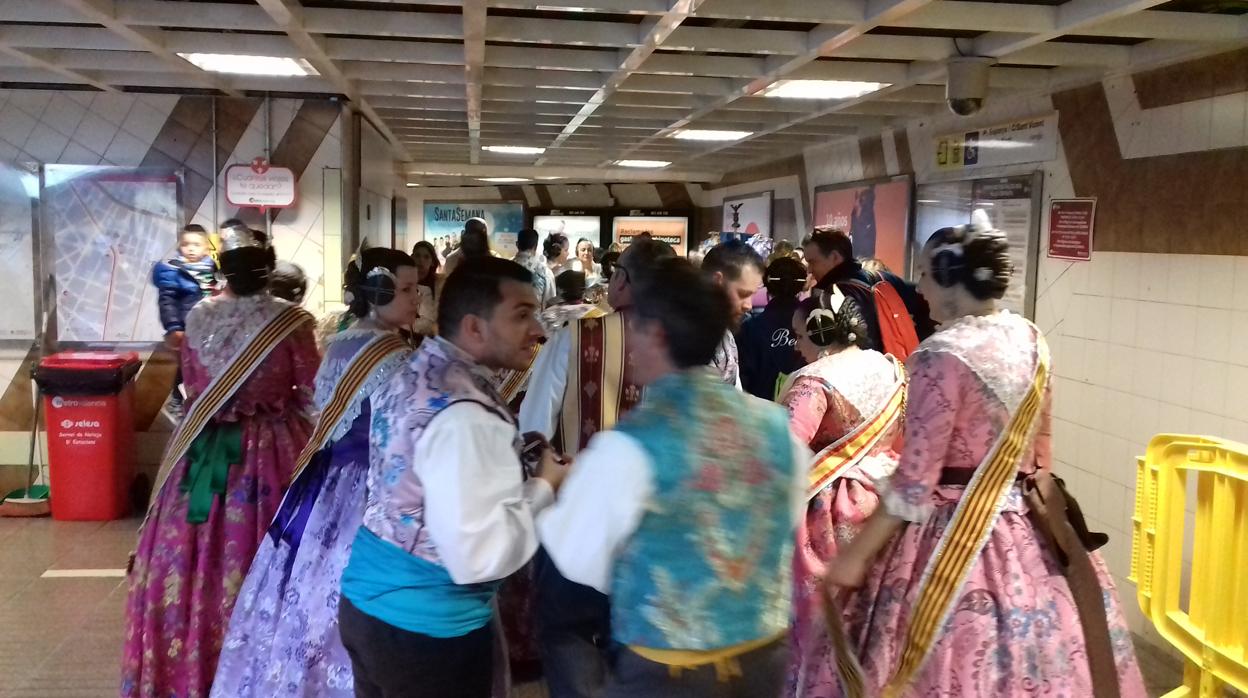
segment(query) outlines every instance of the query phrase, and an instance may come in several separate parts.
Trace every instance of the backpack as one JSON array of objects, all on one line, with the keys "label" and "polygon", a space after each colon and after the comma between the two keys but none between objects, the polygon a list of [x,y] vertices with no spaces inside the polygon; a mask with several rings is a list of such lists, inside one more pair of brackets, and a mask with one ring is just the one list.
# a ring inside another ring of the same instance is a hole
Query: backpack
[{"label": "backpack", "polygon": [[903,361],[918,347],[919,341],[916,330],[908,309],[894,286],[885,277],[877,277],[871,285],[858,280],[843,281],[840,285],[852,289],[856,301],[863,306],[864,313],[869,313],[870,309],[864,306],[864,300],[874,306],[876,318],[875,323],[881,342],[880,351]]}]

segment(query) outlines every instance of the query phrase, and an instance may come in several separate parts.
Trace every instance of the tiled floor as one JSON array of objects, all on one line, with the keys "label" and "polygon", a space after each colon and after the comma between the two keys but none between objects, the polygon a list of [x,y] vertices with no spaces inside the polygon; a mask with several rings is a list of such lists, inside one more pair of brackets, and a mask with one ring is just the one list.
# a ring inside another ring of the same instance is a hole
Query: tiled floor
[{"label": "tiled floor", "polygon": [[[55,522],[48,519],[0,519],[0,698],[105,698],[116,696],[122,639],[125,592],[124,580],[116,577],[44,578],[48,570],[118,570],[124,567],[135,540],[138,522],[86,523]],[[1173,657],[1142,644],[1139,654],[1150,696],[1160,696],[1179,685],[1182,676]],[[517,688],[516,698],[544,698],[545,690],[533,685]]]}]

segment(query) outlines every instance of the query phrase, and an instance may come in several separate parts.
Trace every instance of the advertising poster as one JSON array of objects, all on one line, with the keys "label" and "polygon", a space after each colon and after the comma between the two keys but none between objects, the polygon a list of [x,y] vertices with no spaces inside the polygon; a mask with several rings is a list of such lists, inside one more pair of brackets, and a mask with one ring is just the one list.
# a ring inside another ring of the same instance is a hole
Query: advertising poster
[{"label": "advertising poster", "polygon": [[129,168],[64,165],[46,165],[43,201],[48,237],[52,239],[59,341],[92,342],[157,342],[165,337],[157,309],[156,291],[151,282],[152,267],[176,251],[180,219],[178,170],[159,168]]},{"label": "advertising poster", "polygon": [[32,268],[34,257],[34,204],[38,196],[38,175],[6,163],[0,163],[0,296],[6,300],[0,307],[0,339],[32,339],[36,336],[35,305],[36,294],[35,274]]},{"label": "advertising poster", "polygon": [[1080,261],[1089,261],[1091,257],[1096,205],[1096,198],[1083,198],[1079,199],[1054,199],[1051,203],[1049,222],[1049,236],[1048,257]]},{"label": "advertising poster", "polygon": [[689,219],[685,217],[665,216],[620,216],[613,219],[614,240],[626,248],[636,236],[647,233],[654,239],[665,242],[672,246],[678,255],[686,255],[687,251]]},{"label": "advertising poster", "polygon": [[848,232],[852,238],[855,255],[860,258],[877,258],[893,271],[900,274],[907,268],[907,247],[909,236],[910,208],[912,181],[908,175],[878,182],[865,182],[817,187],[815,191],[814,227],[832,227]]},{"label": "advertising poster", "polygon": [[720,231],[723,232],[768,238],[772,237],[772,217],[773,191],[769,191],[740,197],[725,198],[723,205],[723,219]]},{"label": "advertising poster", "polygon": [[576,243],[581,239],[588,239],[593,243],[596,249],[601,249],[602,245],[601,232],[601,218],[596,215],[574,214],[563,215],[557,214],[539,215],[534,217],[533,226],[539,235],[538,251],[542,250],[546,240],[551,234],[563,234],[568,238],[572,248],[569,253],[569,257],[574,257]]},{"label": "advertising poster", "polygon": [[426,202],[424,206],[424,239],[431,242],[440,250],[447,240],[458,240],[467,221],[472,218],[480,218],[486,221],[493,250],[506,258],[514,257],[516,235],[524,226],[524,204],[519,202],[497,203],[438,203]]}]

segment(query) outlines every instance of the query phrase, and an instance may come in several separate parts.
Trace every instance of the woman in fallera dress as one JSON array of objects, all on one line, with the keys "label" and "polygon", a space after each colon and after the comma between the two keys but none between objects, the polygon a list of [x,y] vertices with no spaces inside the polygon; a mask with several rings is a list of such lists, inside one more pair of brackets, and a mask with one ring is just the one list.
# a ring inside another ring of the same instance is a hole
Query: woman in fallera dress
[{"label": "woman in fallera dress", "polygon": [[[1145,691],[1116,592],[1099,556],[1078,546],[1066,550],[1067,559],[1087,562],[1092,594],[1077,597],[1045,528],[1053,529],[1041,510],[1033,508],[1035,488],[1050,481],[1051,443],[1048,353],[1042,333],[1023,317],[995,308],[1007,288],[1012,271],[1007,240],[977,211],[974,225],[938,230],[926,244],[919,259],[920,288],[941,328],[908,359],[910,377],[903,448],[898,468],[882,489],[880,508],[827,568],[828,591],[854,589],[842,598],[848,651],[838,658],[844,682],[810,687],[805,696],[988,696],[1010,698],[1039,695],[1081,697],[1112,695],[1143,698]],[[1087,641],[1081,622],[1104,612],[1092,630]],[[1080,609],[1075,598],[1091,599]],[[1094,674],[1103,681],[1094,692]],[[852,690],[860,677],[863,692]]]},{"label": "woman in fallera dress", "polygon": [[321,418],[306,454],[307,464],[293,481],[246,578],[226,637],[212,693],[221,698],[325,697],[348,698],[354,695],[351,662],[340,639],[337,621],[340,582],[366,502],[371,395],[412,352],[398,332],[416,320],[420,299],[418,266],[406,252],[372,247],[357,254],[344,274],[349,310],[358,320],[349,328],[331,337],[317,377],[315,403]]},{"label": "woman in fallera dress", "polygon": [[848,543],[879,503],[875,483],[888,477],[896,467],[902,429],[906,383],[904,369],[896,359],[865,347],[869,341],[867,323],[858,305],[835,289],[828,293],[820,293],[800,303],[791,320],[797,350],[809,363],[790,376],[779,401],[789,410],[791,431],[816,454],[811,466],[807,513],[799,527],[793,562],[793,626],[789,640],[792,656],[788,696],[807,695],[807,689],[836,679],[834,657],[826,652],[824,614],[817,587],[838,548]]},{"label": "woman in fallera dress", "polygon": [[245,574],[290,481],[297,455],[308,441],[311,426],[307,418],[318,359],[312,315],[264,291],[276,258],[264,233],[233,227],[223,233],[220,266],[227,283],[224,294],[202,301],[188,314],[181,366],[188,393],[188,410],[166,453],[148,516],[141,530],[129,580],[121,690],[123,696],[171,696],[197,698],[208,696],[226,627]]}]

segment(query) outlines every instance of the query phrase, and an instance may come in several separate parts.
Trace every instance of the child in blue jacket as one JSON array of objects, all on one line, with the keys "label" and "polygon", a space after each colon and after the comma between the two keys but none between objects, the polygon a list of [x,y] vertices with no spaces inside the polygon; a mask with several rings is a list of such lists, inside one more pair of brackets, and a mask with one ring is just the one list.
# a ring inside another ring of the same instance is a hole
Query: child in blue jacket
[{"label": "child in blue jacket", "polygon": [[[202,226],[192,224],[185,227],[179,235],[179,255],[164,262],[158,262],[153,269],[153,284],[157,287],[160,319],[166,333],[165,344],[174,351],[179,351],[184,334],[186,317],[192,307],[202,299],[213,294],[217,286],[215,260],[209,255],[210,243],[208,234]],[[181,382],[180,369],[172,397],[173,409],[180,411],[181,394],[177,387]]]}]

